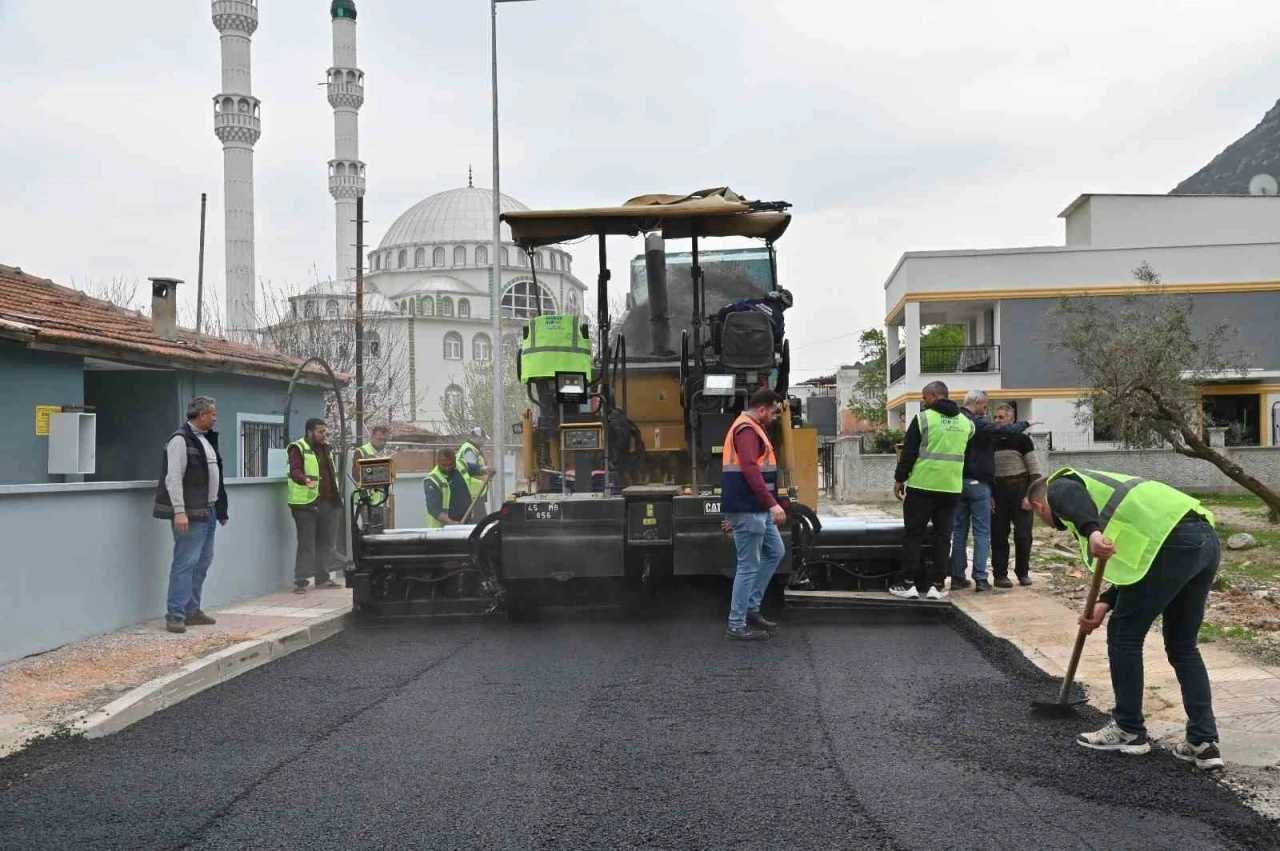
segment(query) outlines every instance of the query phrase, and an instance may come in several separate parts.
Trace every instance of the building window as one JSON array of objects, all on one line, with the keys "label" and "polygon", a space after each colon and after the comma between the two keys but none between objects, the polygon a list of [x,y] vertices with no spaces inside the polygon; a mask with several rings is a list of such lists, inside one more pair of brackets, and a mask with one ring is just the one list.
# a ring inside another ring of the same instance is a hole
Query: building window
[{"label": "building window", "polygon": [[327,319],[335,319],[339,318],[340,307],[338,301],[334,299],[331,299],[326,302],[325,314]]},{"label": "building window", "polygon": [[446,260],[446,255],[444,247],[438,247],[433,250],[432,265],[434,267],[444,267]]},{"label": "building window", "polygon": [[502,248],[501,261],[503,266],[510,266],[510,257],[508,249],[504,247]]},{"label": "building window", "polygon": [[313,319],[318,317],[318,308],[317,303],[313,300],[308,300],[305,305],[304,310],[304,317],[308,319]]},{"label": "building window", "polygon": [[466,249],[462,246],[458,246],[454,248],[453,257],[453,266],[466,266]]},{"label": "building window", "polygon": [[555,303],[548,289],[540,283],[535,285],[533,281],[518,281],[510,285],[504,292],[501,301],[502,316],[509,318],[528,318],[540,314],[552,314],[556,312]]},{"label": "building window", "polygon": [[486,333],[477,333],[473,338],[473,360],[480,361],[490,361],[492,346],[491,339]]},{"label": "building window", "polygon": [[282,418],[277,416],[268,416],[240,415],[241,432],[240,441],[241,476],[251,478],[265,477],[269,475],[269,463],[270,449],[285,449],[284,429]]},{"label": "building window", "polygon": [[434,300],[430,297],[423,297],[418,298],[419,308],[419,315],[426,316],[435,316],[435,311]]},{"label": "building window", "polygon": [[566,312],[572,315],[576,316],[580,315],[579,306],[578,295],[575,291],[570,291],[567,297],[566,304]]},{"label": "building window", "polygon": [[401,250],[398,252],[397,259],[397,268],[404,269],[407,265],[407,250]]},{"label": "building window", "polygon": [[465,298],[460,298],[458,302],[458,318],[471,318],[471,308],[469,300]]},{"label": "building window", "polygon": [[462,338],[460,334],[450,331],[444,337],[443,352],[445,360],[462,360]]},{"label": "building window", "polygon": [[408,311],[410,316],[417,315],[418,311],[418,305],[416,299],[408,299]]},{"label": "building window", "polygon": [[425,265],[425,248],[418,248],[415,252],[414,267],[420,267]]},{"label": "building window", "polygon": [[485,266],[489,265],[489,257],[488,248],[485,246],[478,246],[476,249],[476,266]]},{"label": "building window", "polygon": [[463,391],[458,385],[449,385],[444,392],[444,404],[446,413],[455,413],[460,416],[463,402]]},{"label": "building window", "polygon": [[365,342],[369,356],[375,358],[380,357],[381,350],[380,339],[380,335],[375,331],[370,331],[365,333]]},{"label": "building window", "polygon": [[439,298],[439,308],[440,316],[445,317],[452,317],[454,314],[454,307],[452,299],[446,295]]},{"label": "building window", "polygon": [[399,303],[399,310],[402,315],[407,313],[407,307],[406,302],[402,300]]}]

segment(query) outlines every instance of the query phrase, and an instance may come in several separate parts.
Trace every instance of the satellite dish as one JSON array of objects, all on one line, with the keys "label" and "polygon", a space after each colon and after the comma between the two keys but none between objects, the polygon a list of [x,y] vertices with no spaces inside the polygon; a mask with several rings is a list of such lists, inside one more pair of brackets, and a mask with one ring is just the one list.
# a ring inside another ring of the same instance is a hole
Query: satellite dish
[{"label": "satellite dish", "polygon": [[1256,175],[1250,180],[1249,187],[1249,194],[1255,196],[1276,196],[1280,191],[1280,184],[1278,184],[1277,179],[1269,174],[1261,173]]}]

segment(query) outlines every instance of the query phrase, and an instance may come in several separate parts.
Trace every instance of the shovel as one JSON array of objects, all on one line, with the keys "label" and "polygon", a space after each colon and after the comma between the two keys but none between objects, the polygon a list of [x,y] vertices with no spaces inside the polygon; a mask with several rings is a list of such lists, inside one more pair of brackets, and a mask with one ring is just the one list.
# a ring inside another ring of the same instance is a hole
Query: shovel
[{"label": "shovel", "polygon": [[491,478],[487,473],[486,473],[481,491],[478,493],[459,523],[465,525],[468,521],[477,504],[485,497]]},{"label": "shovel", "polygon": [[[1074,713],[1075,708],[1087,702],[1085,697],[1073,697],[1074,680],[1087,636],[1082,624],[1079,630],[1064,680],[1056,700],[1050,701],[1033,701],[1032,706],[1036,711],[1050,715],[1069,715]],[[1086,620],[1091,620],[1103,580],[1107,559],[1099,557],[1087,598],[1084,612]]]}]

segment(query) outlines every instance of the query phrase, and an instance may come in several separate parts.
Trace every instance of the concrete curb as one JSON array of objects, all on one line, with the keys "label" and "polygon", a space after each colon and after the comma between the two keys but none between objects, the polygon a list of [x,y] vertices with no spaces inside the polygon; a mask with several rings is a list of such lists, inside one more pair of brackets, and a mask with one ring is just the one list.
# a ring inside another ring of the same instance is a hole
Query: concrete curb
[{"label": "concrete curb", "polygon": [[257,639],[248,640],[216,652],[135,688],[100,709],[83,714],[74,720],[73,729],[91,739],[104,737],[120,731],[157,712],[175,705],[198,693],[301,649],[320,643],[343,630],[349,610],[325,615],[297,626],[290,626]]}]

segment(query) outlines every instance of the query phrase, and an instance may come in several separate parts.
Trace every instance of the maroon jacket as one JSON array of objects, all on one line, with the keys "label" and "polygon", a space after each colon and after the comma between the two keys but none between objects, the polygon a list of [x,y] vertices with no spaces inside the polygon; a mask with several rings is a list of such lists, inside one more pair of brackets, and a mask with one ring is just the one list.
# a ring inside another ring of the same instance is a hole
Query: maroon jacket
[{"label": "maroon jacket", "polygon": [[765,480],[758,459],[765,448],[758,434],[752,428],[742,427],[734,434],[734,444],[741,472],[752,492],[759,502],[767,511],[778,503]]},{"label": "maroon jacket", "polygon": [[[312,449],[316,453],[320,471],[320,477],[318,498],[322,500],[341,500],[335,481],[335,472],[331,463],[331,451],[327,444],[318,445],[311,443]],[[299,485],[306,485],[306,476],[303,465],[302,454],[295,446],[289,445],[287,452],[290,478]]]}]

